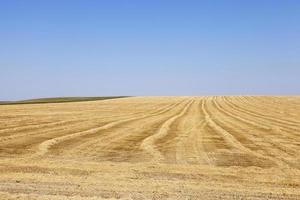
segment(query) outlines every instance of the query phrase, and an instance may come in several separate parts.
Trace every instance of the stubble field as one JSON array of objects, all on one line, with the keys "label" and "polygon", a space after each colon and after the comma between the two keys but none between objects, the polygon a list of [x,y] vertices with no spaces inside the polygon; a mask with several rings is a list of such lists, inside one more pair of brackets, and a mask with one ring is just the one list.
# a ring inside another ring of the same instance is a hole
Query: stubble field
[{"label": "stubble field", "polygon": [[98,101],[63,103],[14,105],[0,105],[0,199],[202,199],[300,199],[300,97],[220,96],[216,97],[135,97]]}]

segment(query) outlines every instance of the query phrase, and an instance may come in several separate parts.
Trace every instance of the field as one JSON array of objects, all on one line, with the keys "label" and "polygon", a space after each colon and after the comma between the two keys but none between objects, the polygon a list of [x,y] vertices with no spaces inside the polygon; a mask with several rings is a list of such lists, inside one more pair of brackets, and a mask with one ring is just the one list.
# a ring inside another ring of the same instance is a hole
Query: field
[{"label": "field", "polygon": [[60,103],[12,105],[0,105],[0,199],[202,199],[300,199],[300,97],[237,96],[217,97],[134,97],[97,101]]},{"label": "field", "polygon": [[27,100],[11,101],[0,101],[0,105],[4,105],[21,104],[32,104],[51,103],[56,103],[73,102],[88,101],[105,100],[119,98],[123,98],[127,96],[109,96],[107,97],[65,97],[47,98],[31,99]]}]

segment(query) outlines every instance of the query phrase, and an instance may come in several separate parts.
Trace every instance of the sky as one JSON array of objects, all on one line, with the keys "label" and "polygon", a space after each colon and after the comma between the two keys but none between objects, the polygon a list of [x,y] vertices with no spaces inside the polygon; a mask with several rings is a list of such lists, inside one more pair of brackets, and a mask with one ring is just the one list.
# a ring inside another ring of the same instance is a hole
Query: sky
[{"label": "sky", "polygon": [[300,95],[300,0],[220,0],[216,1],[206,0],[153,0],[149,1],[137,0],[107,0],[103,1],[63,0],[42,1],[38,0],[0,0],[0,101],[46,97],[69,96],[98,96],[131,95],[136,96],[199,95]]}]

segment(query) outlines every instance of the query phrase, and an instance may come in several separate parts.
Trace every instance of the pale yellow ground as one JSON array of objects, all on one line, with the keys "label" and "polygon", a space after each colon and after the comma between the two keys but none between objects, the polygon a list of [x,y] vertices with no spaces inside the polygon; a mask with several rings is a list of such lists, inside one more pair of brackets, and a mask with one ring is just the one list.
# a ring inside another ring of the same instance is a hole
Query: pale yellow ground
[{"label": "pale yellow ground", "polygon": [[237,96],[233,97],[137,97],[99,101],[51,104],[17,105],[0,105],[0,199],[148,199],[300,199],[300,97],[264,97]]}]

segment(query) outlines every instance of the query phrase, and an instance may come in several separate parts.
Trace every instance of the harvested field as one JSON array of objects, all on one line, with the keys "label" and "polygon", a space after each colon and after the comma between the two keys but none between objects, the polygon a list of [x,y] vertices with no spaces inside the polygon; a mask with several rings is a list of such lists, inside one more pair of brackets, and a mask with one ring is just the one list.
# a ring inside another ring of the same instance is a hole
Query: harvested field
[{"label": "harvested field", "polygon": [[133,97],[101,101],[76,102],[52,104],[0,105],[0,199],[202,199],[300,199],[300,97],[226,96],[216,97]]}]

